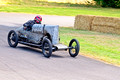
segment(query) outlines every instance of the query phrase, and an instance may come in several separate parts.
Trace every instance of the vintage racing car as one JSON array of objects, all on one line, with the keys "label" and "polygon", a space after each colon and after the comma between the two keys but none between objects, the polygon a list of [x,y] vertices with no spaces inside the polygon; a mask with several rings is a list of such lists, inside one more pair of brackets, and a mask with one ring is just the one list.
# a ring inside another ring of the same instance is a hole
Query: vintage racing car
[{"label": "vintage racing car", "polygon": [[15,30],[11,30],[8,34],[8,43],[10,47],[15,47],[19,44],[18,43],[26,45],[33,47],[42,49],[43,55],[48,58],[51,56],[52,52],[60,50],[67,50],[67,48],[71,57],[76,57],[78,55],[80,46],[79,47],[79,43],[76,39],[72,39],[69,44],[69,46],[64,45],[59,43],[60,38],[59,37],[59,26],[57,25],[51,25],[39,24],[35,24],[32,26],[32,30],[28,31],[23,29],[23,26],[19,28],[18,28]]}]

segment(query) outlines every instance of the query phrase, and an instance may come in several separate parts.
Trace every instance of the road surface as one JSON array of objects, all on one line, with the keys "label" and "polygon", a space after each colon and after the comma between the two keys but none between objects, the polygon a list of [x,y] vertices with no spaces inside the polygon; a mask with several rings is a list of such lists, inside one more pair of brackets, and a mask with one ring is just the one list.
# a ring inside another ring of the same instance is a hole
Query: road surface
[{"label": "road surface", "polygon": [[[26,14],[12,13],[5,13],[1,12],[0,15],[0,23],[1,25],[5,25],[11,27],[16,27],[17,25],[17,27],[21,26],[21,25],[29,20],[33,20],[34,18],[37,14]],[[41,15],[42,17],[42,24],[47,24],[58,25],[64,27],[73,27],[74,25],[74,21],[75,17],[67,16],[53,16],[45,15]]]},{"label": "road surface", "polygon": [[[108,64],[88,58],[85,57],[80,55],[75,58],[70,57],[68,53],[68,52],[63,51],[55,52],[52,55],[49,59],[44,57],[42,53],[41,54],[41,50],[37,49],[22,45],[18,45],[17,48],[12,48],[8,46],[7,40],[7,36],[8,32],[12,29],[15,29],[25,21],[25,18],[23,22],[22,19],[24,19],[20,17],[26,17],[26,14],[14,14],[14,16],[12,12],[12,14],[4,13],[0,13],[0,80],[120,80],[120,67],[113,66]],[[28,19],[30,15],[31,18],[31,13],[27,15]],[[14,17],[15,18],[10,18],[12,17]],[[18,16],[19,15],[19,17],[15,17]],[[47,20],[47,15],[46,18]],[[9,18],[7,18],[8,16]],[[9,16],[10,15],[12,16]]]}]

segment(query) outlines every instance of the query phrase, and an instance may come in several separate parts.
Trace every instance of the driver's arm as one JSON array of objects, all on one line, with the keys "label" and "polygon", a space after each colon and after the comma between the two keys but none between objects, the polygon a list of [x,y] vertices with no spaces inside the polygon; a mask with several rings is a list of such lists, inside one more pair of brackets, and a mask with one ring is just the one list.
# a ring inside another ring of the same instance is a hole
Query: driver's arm
[{"label": "driver's arm", "polygon": [[24,28],[24,30],[29,29],[31,29],[32,25],[31,26],[32,20],[29,20],[29,21],[23,24]]}]

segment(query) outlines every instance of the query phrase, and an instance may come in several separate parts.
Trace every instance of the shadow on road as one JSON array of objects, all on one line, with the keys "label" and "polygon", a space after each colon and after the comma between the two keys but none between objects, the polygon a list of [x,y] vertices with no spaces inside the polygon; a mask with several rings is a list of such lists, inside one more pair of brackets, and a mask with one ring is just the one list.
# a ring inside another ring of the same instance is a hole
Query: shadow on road
[{"label": "shadow on road", "polygon": [[[17,48],[21,49],[22,50],[27,51],[34,54],[38,54],[43,55],[42,50],[37,48],[30,47],[24,46],[18,46]],[[53,52],[51,56],[51,57],[60,58],[64,58],[64,57],[59,55],[55,55],[54,52]]]}]

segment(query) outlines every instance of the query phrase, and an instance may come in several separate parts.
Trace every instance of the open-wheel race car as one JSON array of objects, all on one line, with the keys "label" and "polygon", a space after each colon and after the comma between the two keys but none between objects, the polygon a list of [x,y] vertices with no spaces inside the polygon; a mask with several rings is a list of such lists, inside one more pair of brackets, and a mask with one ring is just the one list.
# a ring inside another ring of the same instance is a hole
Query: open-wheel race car
[{"label": "open-wheel race car", "polygon": [[18,44],[18,43],[26,45],[33,47],[42,49],[43,55],[48,58],[51,56],[52,52],[60,50],[68,50],[71,57],[76,57],[78,55],[80,46],[79,47],[79,43],[76,39],[72,39],[69,44],[69,46],[64,45],[59,43],[60,38],[59,37],[59,26],[57,25],[51,25],[39,24],[35,24],[32,26],[32,30],[28,31],[23,29],[23,26],[19,28],[18,28],[15,30],[11,30],[8,34],[8,43],[10,47],[14,47],[15,48]]}]

